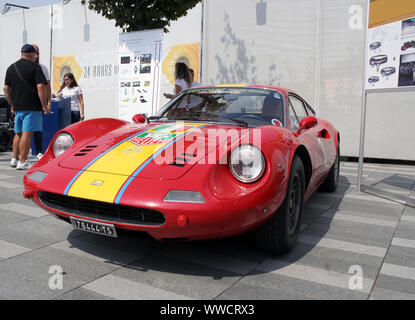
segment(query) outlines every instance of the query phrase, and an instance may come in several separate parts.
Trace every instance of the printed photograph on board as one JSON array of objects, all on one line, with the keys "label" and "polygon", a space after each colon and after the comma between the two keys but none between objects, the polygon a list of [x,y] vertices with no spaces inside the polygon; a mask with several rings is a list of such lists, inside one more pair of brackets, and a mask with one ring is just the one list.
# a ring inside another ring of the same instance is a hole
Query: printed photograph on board
[{"label": "printed photograph on board", "polygon": [[413,53],[409,54],[401,55],[400,59],[399,76],[398,86],[400,87],[405,86],[411,86],[415,85],[415,53]]}]

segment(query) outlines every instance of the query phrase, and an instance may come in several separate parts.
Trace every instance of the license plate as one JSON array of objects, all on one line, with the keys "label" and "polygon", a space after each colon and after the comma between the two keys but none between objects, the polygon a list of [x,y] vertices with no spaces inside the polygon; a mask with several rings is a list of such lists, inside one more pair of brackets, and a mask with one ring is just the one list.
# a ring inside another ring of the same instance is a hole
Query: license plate
[{"label": "license plate", "polygon": [[113,237],[117,237],[116,231],[114,225],[97,222],[70,217],[71,222],[74,228],[77,229],[89,232],[103,235]]}]

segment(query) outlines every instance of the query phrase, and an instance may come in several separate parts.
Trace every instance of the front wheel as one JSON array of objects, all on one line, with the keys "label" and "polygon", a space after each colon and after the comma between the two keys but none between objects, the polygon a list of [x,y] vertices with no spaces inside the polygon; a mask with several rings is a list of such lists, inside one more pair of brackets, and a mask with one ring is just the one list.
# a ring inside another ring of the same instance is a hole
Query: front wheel
[{"label": "front wheel", "polygon": [[282,204],[273,217],[261,226],[255,231],[255,239],[258,247],[266,251],[277,254],[281,254],[286,253],[293,248],[297,241],[297,237],[303,210],[305,186],[305,177],[303,164],[299,157],[295,156],[291,166],[289,181],[286,195]]}]

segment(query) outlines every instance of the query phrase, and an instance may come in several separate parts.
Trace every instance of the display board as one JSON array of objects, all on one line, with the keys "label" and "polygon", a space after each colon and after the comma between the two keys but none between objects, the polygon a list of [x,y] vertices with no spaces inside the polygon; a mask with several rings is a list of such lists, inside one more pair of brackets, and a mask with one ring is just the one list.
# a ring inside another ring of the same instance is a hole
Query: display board
[{"label": "display board", "polygon": [[112,51],[107,51],[109,52],[81,54],[74,56],[53,56],[53,69],[51,82],[53,91],[58,91],[63,83],[63,76],[68,72],[73,73],[76,81],[83,90],[88,89],[98,90],[116,88],[118,69],[118,58],[116,52]]},{"label": "display board", "polygon": [[403,87],[410,87],[415,86],[415,1],[411,0],[371,0],[369,6],[369,18],[367,42],[367,51],[366,72],[367,76],[365,83],[365,89],[393,89]]},{"label": "display board", "polygon": [[163,37],[163,29],[150,30],[126,33],[120,33],[119,38],[118,99],[118,118],[124,120],[131,121],[132,116],[138,113],[145,114],[148,116],[153,114],[154,104],[154,98],[159,96],[160,92],[160,72],[161,66],[160,61]]}]

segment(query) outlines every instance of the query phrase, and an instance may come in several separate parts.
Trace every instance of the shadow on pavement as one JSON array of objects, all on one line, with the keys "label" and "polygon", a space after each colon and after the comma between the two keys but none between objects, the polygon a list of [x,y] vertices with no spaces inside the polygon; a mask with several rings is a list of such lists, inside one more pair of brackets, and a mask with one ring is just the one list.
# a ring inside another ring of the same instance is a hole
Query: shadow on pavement
[{"label": "shadow on pavement", "polygon": [[[275,260],[293,263],[300,259],[313,249],[315,245],[302,246],[301,252],[295,249],[286,255],[275,255],[256,249],[253,233],[249,232],[241,235],[226,238],[185,242],[158,242],[145,234],[122,232],[118,238],[111,238],[93,234],[87,234],[87,236],[73,238],[69,235],[68,240],[73,247],[104,260],[109,263],[140,271],[153,270],[168,273],[210,277],[214,279],[220,279],[230,277],[268,273],[273,270],[261,271],[256,268],[266,260]],[[327,211],[336,211],[344,196],[350,190],[351,184],[344,184],[344,178],[336,193],[329,194],[317,192],[305,204],[302,220],[308,222],[305,228]],[[308,202],[315,202],[315,198],[323,197],[328,194],[331,202],[327,205],[327,209],[315,209],[306,207]],[[120,252],[137,253],[137,258],[132,257],[130,262],[120,258]],[[330,228],[330,222],[325,232],[319,232],[319,241]],[[97,247],[102,248],[97,251]]]}]

